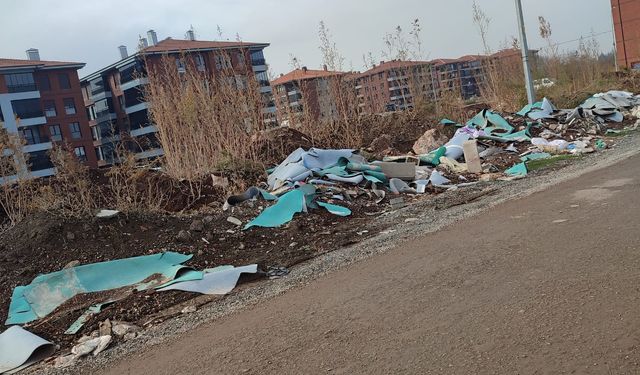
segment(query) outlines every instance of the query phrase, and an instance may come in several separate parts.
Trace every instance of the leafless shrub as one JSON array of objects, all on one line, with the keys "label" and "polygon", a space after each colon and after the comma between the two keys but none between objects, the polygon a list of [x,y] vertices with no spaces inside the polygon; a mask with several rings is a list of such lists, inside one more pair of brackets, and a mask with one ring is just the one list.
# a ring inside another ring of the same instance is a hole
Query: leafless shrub
[{"label": "leafless shrub", "polygon": [[27,159],[22,151],[23,141],[16,135],[8,133],[5,128],[0,128],[0,174],[1,178],[0,185],[0,206],[6,215],[8,220],[9,225],[14,225],[25,217],[29,213],[32,208],[32,199],[35,186],[29,178],[28,172],[25,168]]},{"label": "leafless shrub", "polygon": [[89,216],[98,206],[98,193],[96,187],[92,183],[88,174],[88,168],[79,161],[67,148],[57,145],[48,152],[52,163],[56,170],[56,176],[49,179],[49,183],[41,183],[36,193],[32,199],[35,209],[39,211],[46,211],[55,215],[68,218],[79,218]]},{"label": "leafless shrub", "polygon": [[181,57],[186,63],[182,71],[177,71],[175,58],[164,56],[148,73],[149,83],[145,92],[146,100],[151,103],[149,112],[151,119],[158,129],[158,138],[164,151],[163,169],[171,176],[178,179],[182,178],[193,181],[216,170],[220,161],[230,159],[236,161],[249,160],[258,161],[255,149],[250,141],[251,133],[265,128],[264,103],[250,65],[239,68],[232,66],[230,56],[223,54],[224,68],[221,74],[199,71],[193,61],[191,56],[185,55]]}]

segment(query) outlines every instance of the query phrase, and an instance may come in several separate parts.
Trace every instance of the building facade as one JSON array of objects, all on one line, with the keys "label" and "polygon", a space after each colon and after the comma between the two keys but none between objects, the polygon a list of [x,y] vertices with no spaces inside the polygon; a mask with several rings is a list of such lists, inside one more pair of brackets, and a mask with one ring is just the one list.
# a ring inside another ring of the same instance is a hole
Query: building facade
[{"label": "building facade", "polygon": [[433,97],[433,87],[434,83],[431,74],[431,63],[424,61],[382,61],[370,69],[355,76],[355,88],[360,113],[379,113],[387,111],[402,110],[412,108],[418,96]]},{"label": "building facade", "polygon": [[[5,153],[5,157],[13,158],[16,169],[14,173],[34,177],[54,176],[55,170],[49,156],[49,152],[56,143],[69,148],[82,162],[91,167],[97,167],[97,162],[93,148],[87,115],[84,109],[82,93],[77,71],[85,65],[81,63],[40,60],[38,50],[32,49],[27,51],[28,60],[0,59],[0,120],[2,128],[10,135],[20,137],[25,158]],[[1,176],[6,179],[13,176]]]},{"label": "building facade", "polygon": [[231,70],[245,79],[256,79],[264,104],[263,112],[266,117],[272,116],[275,123],[275,106],[267,73],[267,65],[262,51],[270,44],[262,43],[204,41],[195,40],[192,33],[188,33],[190,40],[180,40],[167,38],[157,43],[154,31],[148,31],[149,39],[144,41],[141,49],[133,55],[127,55],[125,46],[120,46],[121,60],[83,78],[82,85],[84,100],[92,130],[94,151],[99,166],[106,166],[117,162],[117,156],[122,148],[134,153],[137,159],[154,158],[164,154],[157,137],[157,128],[150,120],[149,113],[150,103],[145,101],[143,92],[148,80],[147,71],[160,65],[162,58],[167,56],[175,60],[177,72],[184,72],[186,64],[192,64],[208,78],[217,77]]},{"label": "building facade", "polygon": [[612,12],[614,27],[616,47],[616,59],[619,67],[630,69],[640,69],[640,18],[637,16],[640,11],[640,0],[611,0]]},{"label": "building facade", "polygon": [[272,84],[277,111],[278,122],[283,125],[294,125],[302,121],[301,116],[307,116],[314,121],[328,121],[334,119],[339,115],[338,92],[341,88],[341,80],[345,73],[341,72],[329,71],[325,65],[322,70],[312,70],[305,67],[294,70],[275,79]]}]

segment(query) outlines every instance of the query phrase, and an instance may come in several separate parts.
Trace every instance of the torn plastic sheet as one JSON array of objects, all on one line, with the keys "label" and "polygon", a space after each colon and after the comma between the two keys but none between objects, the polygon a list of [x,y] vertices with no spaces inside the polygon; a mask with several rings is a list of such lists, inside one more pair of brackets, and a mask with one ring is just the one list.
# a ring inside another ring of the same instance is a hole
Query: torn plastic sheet
[{"label": "torn plastic sheet", "polygon": [[[193,256],[171,252],[156,254],[83,265],[47,274],[37,276],[29,285],[16,287],[13,292],[8,317],[6,324],[24,324],[45,317],[63,303],[77,294],[110,290],[130,286],[136,286],[143,289],[149,287],[154,283],[161,283],[175,278],[178,272],[186,268],[182,264]],[[154,281],[143,285],[142,282],[154,275],[158,275]]]},{"label": "torn plastic sheet", "polygon": [[429,181],[432,185],[446,185],[450,183],[451,181],[445,177],[439,172],[434,170],[431,174]]},{"label": "torn plastic sheet", "polygon": [[340,216],[348,216],[352,213],[350,209],[342,206],[323,202],[319,201],[315,202],[320,206],[324,208],[329,212],[335,215]]},{"label": "torn plastic sheet", "polygon": [[55,345],[37,336],[18,326],[10,327],[0,335],[0,373],[6,373],[11,374],[19,371],[52,355],[55,351]]},{"label": "torn plastic sheet", "polygon": [[239,278],[242,273],[250,273],[255,274],[257,271],[257,264],[250,265],[239,267],[227,266],[223,266],[205,270],[202,279],[180,282],[162,288],[156,289],[160,291],[177,290],[212,295],[222,295],[227,294],[233,290],[237,284]]},{"label": "torn plastic sheet", "polygon": [[528,172],[527,169],[526,165],[524,162],[516,164],[515,165],[505,171],[504,173],[509,176],[518,177],[522,177],[526,176]]},{"label": "torn plastic sheet", "polygon": [[[267,182],[270,189],[275,189],[290,181],[301,181],[312,175],[313,171],[320,170],[337,164],[340,158],[350,158],[354,155],[352,150],[326,150],[313,148],[308,151],[300,148],[291,153],[280,165],[278,165],[268,177]],[[357,158],[359,162],[363,158]]]},{"label": "torn plastic sheet", "polygon": [[248,229],[254,226],[265,227],[278,227],[292,220],[294,215],[301,212],[306,211],[306,202],[305,193],[300,189],[296,189],[286,193],[273,205],[262,211],[256,218],[245,225],[244,230]]},{"label": "torn plastic sheet", "polygon": [[100,313],[103,307],[116,302],[112,300],[103,303],[95,304],[89,307],[77,320],[73,322],[70,326],[63,334],[70,335],[75,334],[81,329],[88,319],[97,314]]},{"label": "torn plastic sheet", "polygon": [[517,114],[523,117],[526,116],[532,119],[537,120],[548,118],[555,118],[554,114],[557,110],[555,106],[545,97],[542,101],[526,106],[519,112]]},{"label": "torn plastic sheet", "polygon": [[371,184],[371,189],[375,196],[376,194],[376,204],[378,204],[383,201],[386,195],[386,191],[384,190],[379,188],[377,183],[373,182]]},{"label": "torn plastic sheet", "polygon": [[463,156],[463,143],[471,138],[469,134],[459,129],[454,136],[443,146],[446,148],[445,157],[456,160]]},{"label": "torn plastic sheet", "polygon": [[471,128],[475,128],[484,130],[486,135],[509,134],[513,131],[513,127],[500,115],[489,110],[487,109],[481,111],[466,123],[466,127]]},{"label": "torn plastic sheet", "polygon": [[404,181],[396,178],[392,178],[389,182],[390,191],[395,194],[406,193],[413,193],[413,194],[417,193],[417,191]]}]

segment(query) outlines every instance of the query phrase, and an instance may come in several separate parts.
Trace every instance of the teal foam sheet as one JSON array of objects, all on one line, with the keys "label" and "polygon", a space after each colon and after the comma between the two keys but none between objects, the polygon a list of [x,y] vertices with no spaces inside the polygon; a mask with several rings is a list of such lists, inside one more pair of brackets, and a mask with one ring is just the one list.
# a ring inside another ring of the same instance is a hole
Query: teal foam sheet
[{"label": "teal foam sheet", "polygon": [[29,285],[16,287],[13,292],[6,325],[27,323],[45,317],[63,303],[77,294],[103,291],[137,285],[154,274],[160,274],[164,280],[168,281],[174,279],[179,271],[185,268],[182,264],[193,256],[170,252],[83,265],[47,274],[37,276]]}]

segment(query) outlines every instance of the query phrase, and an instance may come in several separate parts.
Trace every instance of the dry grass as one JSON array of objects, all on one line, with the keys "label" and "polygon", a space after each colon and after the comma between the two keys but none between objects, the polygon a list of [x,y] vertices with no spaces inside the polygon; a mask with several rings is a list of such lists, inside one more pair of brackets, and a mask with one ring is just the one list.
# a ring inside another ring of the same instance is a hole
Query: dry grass
[{"label": "dry grass", "polygon": [[265,116],[261,113],[264,106],[257,82],[249,64],[242,70],[229,66],[222,73],[215,76],[206,72],[199,71],[193,61],[194,56],[184,55],[180,58],[186,61],[184,72],[179,72],[176,68],[175,58],[164,56],[159,64],[150,69],[148,75],[149,81],[145,95],[150,105],[149,113],[151,120],[158,128],[158,138],[164,150],[163,167],[167,174],[177,179],[195,180],[217,170],[222,162],[232,161],[242,162],[246,160],[258,161],[254,145],[251,141],[251,134],[265,128]]}]

